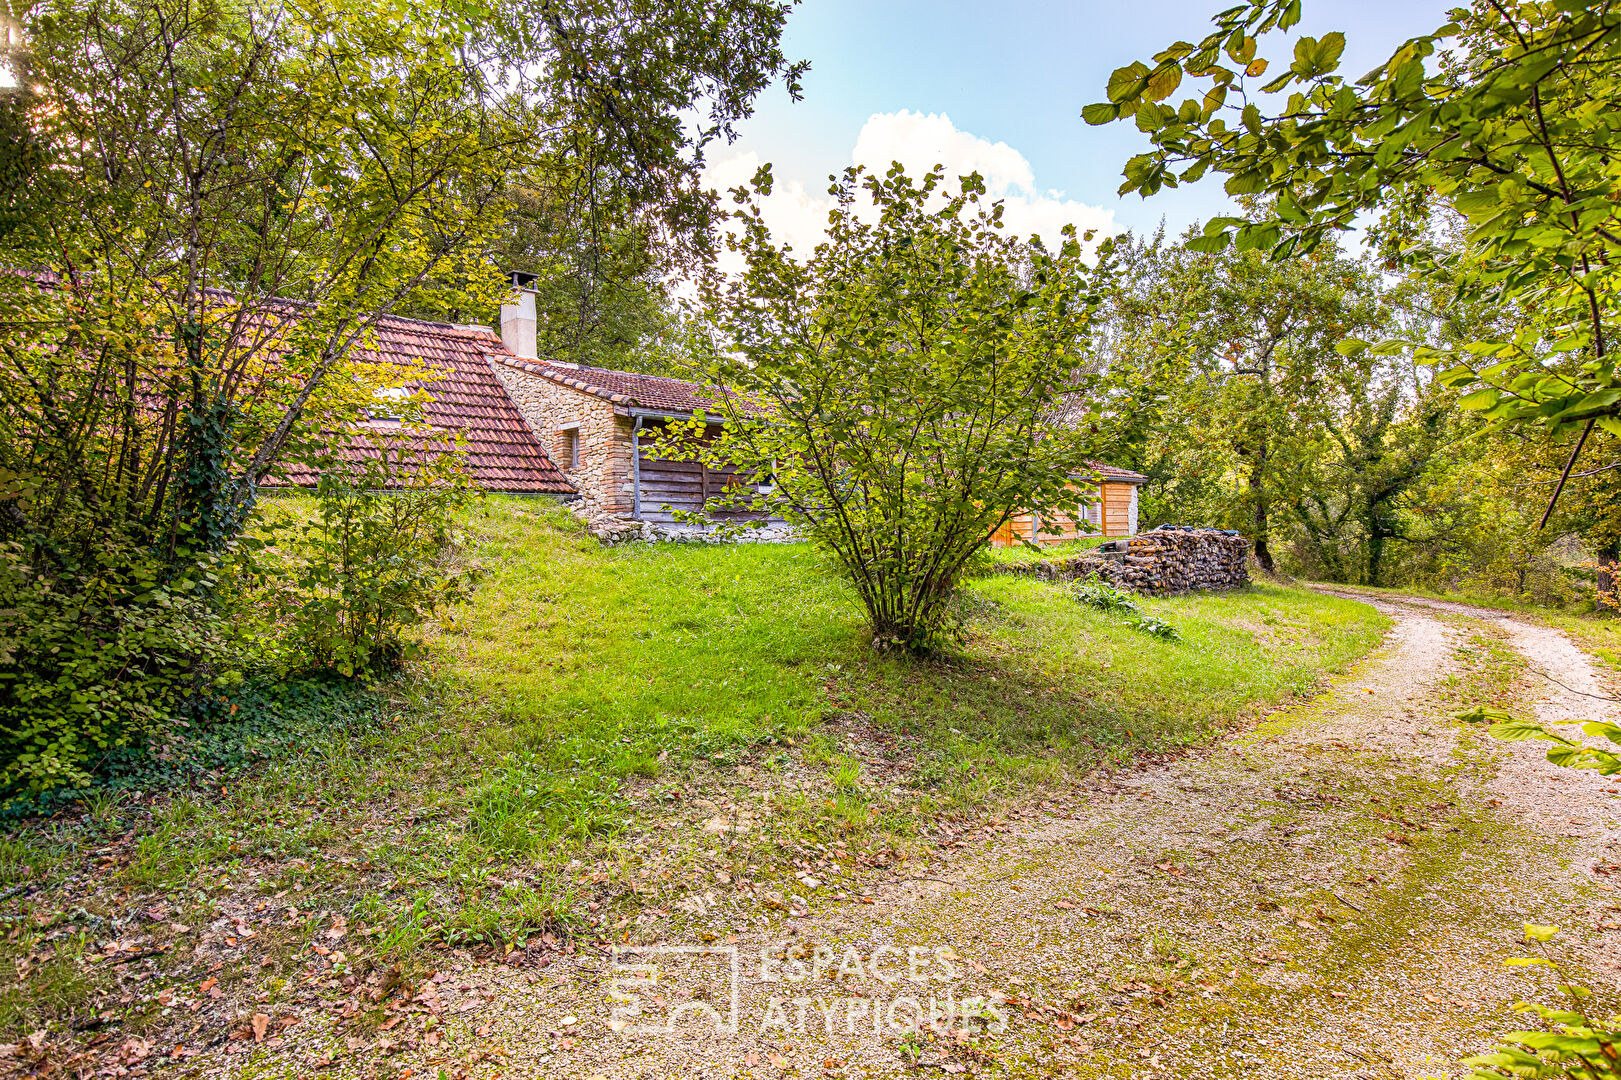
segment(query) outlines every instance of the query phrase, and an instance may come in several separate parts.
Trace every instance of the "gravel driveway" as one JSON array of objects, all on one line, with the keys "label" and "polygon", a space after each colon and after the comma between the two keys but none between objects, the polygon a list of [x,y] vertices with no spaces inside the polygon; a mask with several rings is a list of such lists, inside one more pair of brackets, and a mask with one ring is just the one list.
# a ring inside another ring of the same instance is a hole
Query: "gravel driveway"
[{"label": "gravel driveway", "polygon": [[705,918],[701,909],[667,940],[687,950],[586,950],[533,971],[491,965],[449,971],[417,996],[435,1034],[378,1057],[311,1031],[294,1045],[248,1062],[198,1059],[186,1071],[303,1076],[319,1058],[352,1076],[764,1077],[965,1075],[1099,1077],[1432,1077],[1465,1075],[1456,1062],[1524,1022],[1513,1002],[1554,993],[1548,970],[1503,965],[1524,951],[1522,922],[1561,924],[1572,977],[1613,993],[1621,966],[1621,898],[1612,890],[1621,790],[1595,774],[1551,767],[1538,744],[1500,744],[1449,718],[1473,689],[1469,674],[1495,650],[1521,657],[1523,702],[1554,724],[1616,714],[1588,659],[1559,632],[1494,612],[1429,601],[1361,597],[1394,618],[1386,644],[1332,691],[1209,748],[1154,768],[1113,776],[988,829],[917,878],[873,883],[868,902],[836,902],[809,881],[809,915],[763,910]]}]

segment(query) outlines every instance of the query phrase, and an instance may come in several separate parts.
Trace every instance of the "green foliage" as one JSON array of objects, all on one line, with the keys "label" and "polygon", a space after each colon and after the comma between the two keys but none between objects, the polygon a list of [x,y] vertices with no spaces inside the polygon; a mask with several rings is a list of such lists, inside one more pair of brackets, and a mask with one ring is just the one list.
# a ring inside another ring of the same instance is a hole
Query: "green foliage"
[{"label": "green foliage", "polygon": [[[1299,19],[1299,0],[1250,0],[1215,16],[1216,30],[1197,44],[1182,42],[1113,74],[1106,102],[1086,108],[1092,124],[1132,117],[1155,147],[1127,163],[1122,190],[1147,194],[1216,172],[1226,174],[1229,194],[1268,196],[1246,216],[1214,219],[1195,243],[1199,251],[1270,250],[1275,259],[1303,255],[1371,210],[1385,213],[1375,233],[1390,266],[1414,269],[1461,304],[1493,306],[1523,316],[1507,332],[1417,348],[1446,384],[1464,391],[1461,406],[1565,449],[1564,475],[1571,473],[1595,429],[1621,435],[1621,374],[1613,354],[1621,254],[1621,8],[1615,1],[1477,4],[1452,12],[1455,21],[1408,41],[1359,80],[1337,73],[1344,36],[1302,37],[1293,46],[1293,63],[1255,88],[1270,67],[1257,45],[1265,35],[1290,29]],[[1432,242],[1427,226],[1447,214],[1466,218],[1469,230],[1455,246]],[[1206,91],[1175,106],[1163,103],[1185,77],[1209,82]],[[1455,37],[1457,52],[1436,55]]]},{"label": "green foliage", "polygon": [[1118,402],[1105,416],[1106,439],[1119,449],[1109,456],[1150,476],[1141,493],[1143,523],[1192,523],[1237,528],[1250,538],[1260,565],[1340,581],[1379,583],[1393,572],[1401,543],[1421,534],[1426,517],[1414,498],[1443,449],[1459,435],[1450,395],[1406,358],[1340,350],[1349,336],[1392,334],[1419,300],[1408,287],[1387,284],[1373,265],[1326,244],[1308,256],[1277,263],[1254,251],[1200,252],[1197,226],[1177,241],[1129,236],[1117,240],[1106,344],[1108,363],[1119,379]]},{"label": "green foliage", "polygon": [[[1465,722],[1489,724],[1488,731],[1492,737],[1507,741],[1542,740],[1557,744],[1545,754],[1551,763],[1565,767],[1596,770],[1603,775],[1613,775],[1621,771],[1621,754],[1599,747],[1594,747],[1568,739],[1538,723],[1516,718],[1501,710],[1478,705],[1473,709],[1457,714],[1457,718]],[[1582,731],[1589,736],[1606,738],[1612,743],[1621,744],[1621,726],[1609,721],[1590,721],[1583,724]]]},{"label": "green foliage", "polygon": [[[1501,1080],[1506,1077],[1525,1078],[1561,1078],[1565,1080],[1614,1080],[1621,1075],[1621,1015],[1594,1019],[1582,1007],[1592,996],[1590,989],[1565,982],[1559,987],[1571,1000],[1572,1008],[1553,1008],[1536,1003],[1520,1002],[1514,1007],[1520,1012],[1532,1014],[1544,1022],[1546,1029],[1507,1032],[1493,1052],[1469,1058],[1462,1063],[1471,1068],[1473,1080]],[[1527,940],[1545,944],[1558,934],[1559,927],[1524,924]],[[1545,957],[1518,957],[1505,962],[1517,966],[1548,966],[1558,970],[1558,965]]]},{"label": "green foliage", "polygon": [[[1553,1030],[1508,1032],[1493,1052],[1466,1060],[1477,1080],[1499,1080],[1503,1077],[1568,1078],[1572,1080],[1613,1080],[1621,1075],[1621,1015],[1596,1021],[1581,1010],[1582,1003],[1592,996],[1590,989],[1566,983],[1560,987],[1574,1002],[1575,1009],[1555,1009],[1537,1003],[1519,1002],[1516,1010],[1534,1014]],[[1505,741],[1542,740],[1556,744],[1545,755],[1551,763],[1565,767],[1595,770],[1606,776],[1621,772],[1621,754],[1570,740],[1536,722],[1519,719],[1500,709],[1483,705],[1455,715],[1463,722],[1488,724],[1491,736]],[[1582,724],[1583,733],[1621,744],[1621,724],[1594,721]],[[1527,938],[1544,944],[1558,933],[1557,927],[1525,924]],[[1558,965],[1543,957],[1520,957],[1505,961],[1512,965]]]},{"label": "green foliage", "polygon": [[17,794],[0,806],[0,819],[51,813],[77,800],[115,799],[130,793],[178,792],[227,779],[251,768],[298,753],[320,738],[362,730],[379,720],[379,697],[360,683],[340,678],[256,676],[226,690],[189,697],[157,732],[114,749],[96,759],[94,771],[80,781]]},{"label": "green foliage", "polygon": [[353,465],[330,461],[317,486],[315,516],[290,527],[285,546],[291,555],[284,582],[269,581],[270,588],[280,590],[272,609],[287,612],[287,624],[279,642],[290,666],[351,676],[379,674],[419,655],[422,645],[406,634],[465,600],[478,576],[475,568],[457,562],[458,517],[478,494],[451,453],[414,458],[402,453],[398,459],[372,458]]},{"label": "green foliage", "polygon": [[1080,603],[1103,612],[1126,614],[1126,624],[1133,629],[1159,639],[1169,641],[1179,641],[1181,636],[1174,625],[1159,617],[1143,612],[1130,593],[1094,575],[1072,582],[1068,592]]},{"label": "green foliage", "polygon": [[896,164],[883,178],[850,168],[835,188],[839,201],[825,239],[805,261],[772,241],[757,201],[772,188],[765,169],[748,189],[737,189],[737,232],[729,239],[746,261],[747,270],[732,282],[709,281],[704,292],[712,318],[726,340],[704,375],[720,391],[717,409],[728,422],[719,440],[702,444],[700,422],[681,430],[669,452],[737,464],[745,475],[774,478],[764,491],[740,490],[730,504],[786,517],[839,563],[867,609],[875,645],[928,651],[941,643],[951,594],[969,561],[1003,523],[1022,511],[1078,516],[1079,493],[1068,480],[1085,458],[1081,426],[1059,422],[1060,406],[1099,380],[1082,371],[1082,347],[1101,297],[1072,228],[1056,251],[1008,237],[1001,230],[1001,205],[985,206],[980,176],[962,177],[957,191],[946,190],[939,172],[914,182]]},{"label": "green foliage", "polygon": [[1101,611],[1140,614],[1140,610],[1130,593],[1093,575],[1076,581],[1070,587],[1070,591],[1077,601]]},{"label": "green foliage", "polygon": [[1173,624],[1156,616],[1145,614],[1141,614],[1128,618],[1127,623],[1134,629],[1153,637],[1169,641],[1180,641],[1180,633]]},{"label": "green foliage", "polygon": [[199,567],[192,576],[170,576],[163,561],[113,536],[100,546],[71,555],[38,537],[0,542],[0,797],[62,785],[83,786],[107,754],[158,736],[176,722],[181,703],[192,690],[208,687],[207,663],[225,655],[218,619],[207,597],[213,573]]}]

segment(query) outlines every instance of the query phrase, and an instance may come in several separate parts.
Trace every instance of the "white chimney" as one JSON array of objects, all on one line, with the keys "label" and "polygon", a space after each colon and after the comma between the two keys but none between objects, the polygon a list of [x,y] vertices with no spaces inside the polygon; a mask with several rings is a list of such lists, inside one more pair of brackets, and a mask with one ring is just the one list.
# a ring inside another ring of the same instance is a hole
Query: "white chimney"
[{"label": "white chimney", "polygon": [[500,328],[502,341],[513,354],[522,359],[537,359],[537,322],[534,290],[519,282],[525,275],[513,274],[513,282],[516,288],[516,301],[502,304]]}]

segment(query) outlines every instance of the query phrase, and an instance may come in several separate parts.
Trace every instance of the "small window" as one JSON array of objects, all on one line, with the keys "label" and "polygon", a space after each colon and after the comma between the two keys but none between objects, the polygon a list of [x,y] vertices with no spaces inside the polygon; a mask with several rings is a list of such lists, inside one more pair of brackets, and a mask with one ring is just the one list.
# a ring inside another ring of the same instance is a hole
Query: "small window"
[{"label": "small window", "polygon": [[559,458],[565,470],[573,470],[579,468],[580,460],[579,431],[577,427],[566,429],[560,432],[559,453]]},{"label": "small window", "polygon": [[376,422],[398,422],[402,421],[403,405],[415,392],[408,387],[388,387],[374,390],[374,403],[367,410],[369,420]]}]

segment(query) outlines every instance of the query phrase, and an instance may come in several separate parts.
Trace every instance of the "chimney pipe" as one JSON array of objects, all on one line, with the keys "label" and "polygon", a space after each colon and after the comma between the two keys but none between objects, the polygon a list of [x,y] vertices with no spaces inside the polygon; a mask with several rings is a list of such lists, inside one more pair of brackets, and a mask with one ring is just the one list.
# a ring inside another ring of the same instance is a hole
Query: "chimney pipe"
[{"label": "chimney pipe", "polygon": [[517,357],[530,360],[537,359],[537,322],[535,302],[535,291],[528,286],[534,276],[515,272],[511,276],[511,281],[516,290],[516,301],[502,304],[500,329],[503,343]]}]

